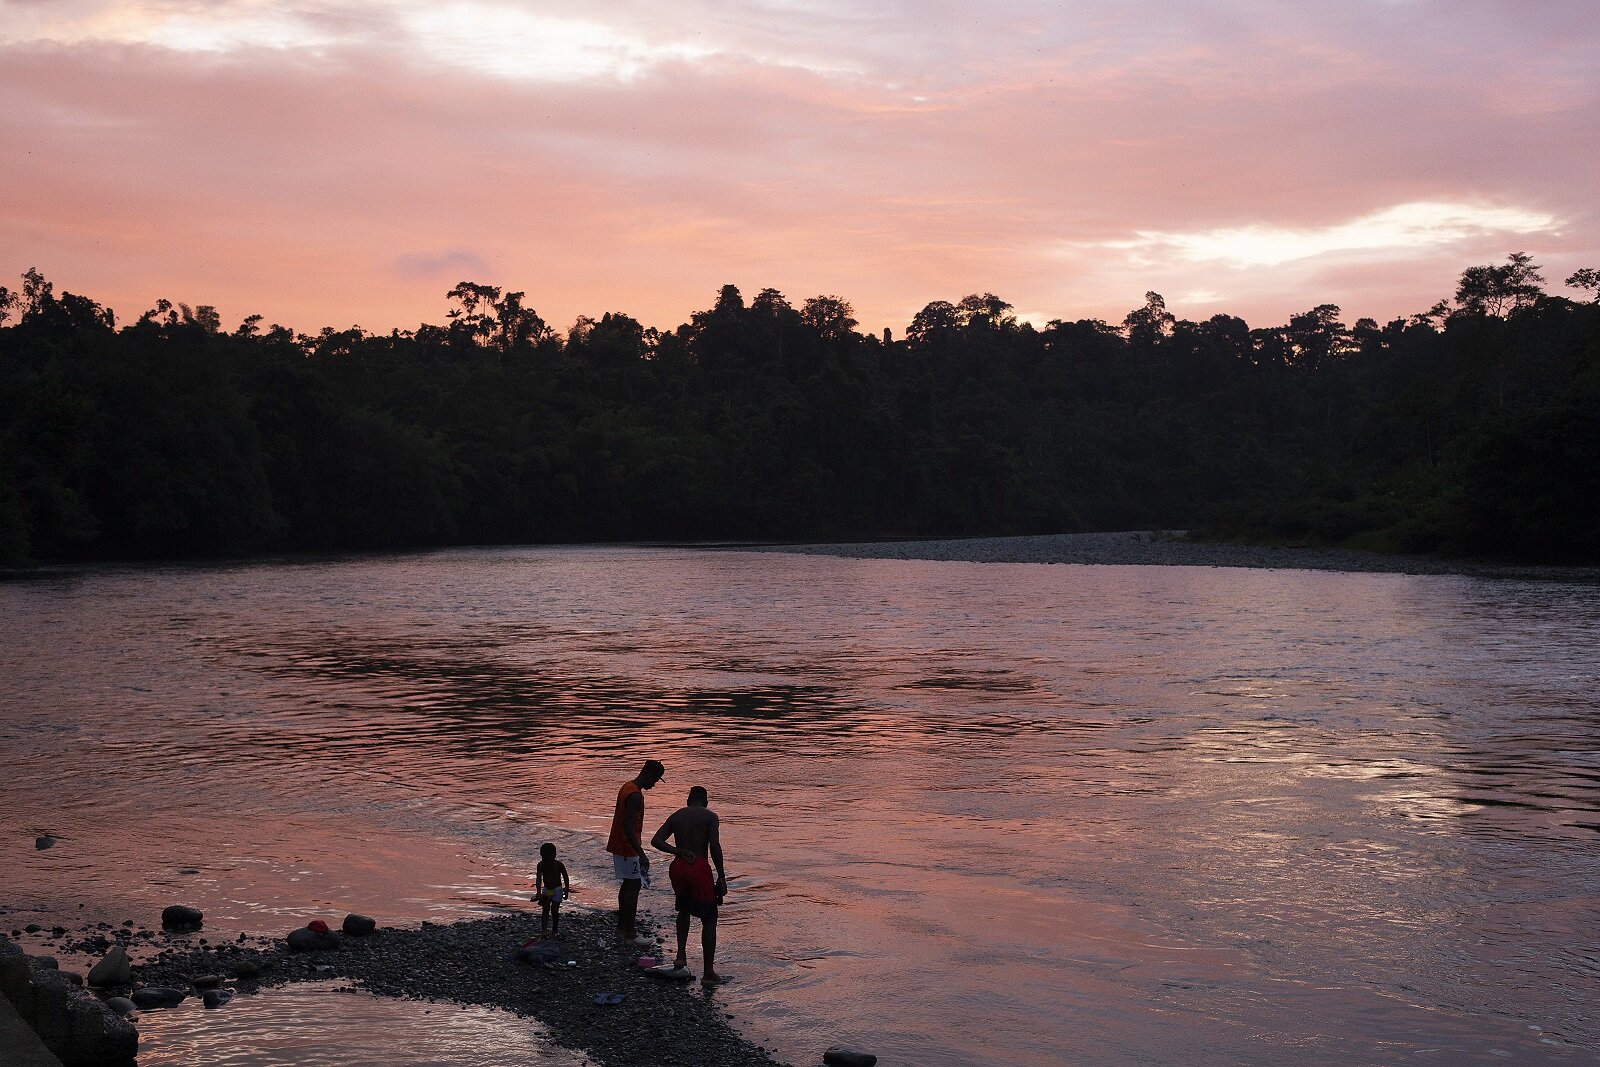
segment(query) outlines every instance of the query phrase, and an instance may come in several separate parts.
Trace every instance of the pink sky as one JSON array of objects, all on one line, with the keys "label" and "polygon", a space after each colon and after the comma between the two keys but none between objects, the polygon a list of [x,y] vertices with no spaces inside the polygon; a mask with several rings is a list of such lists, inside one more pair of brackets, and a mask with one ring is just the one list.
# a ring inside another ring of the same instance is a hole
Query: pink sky
[{"label": "pink sky", "polygon": [[1185,319],[1226,311],[1267,326],[1322,302],[1383,320],[1449,297],[1461,268],[1528,250],[1556,291],[1575,268],[1600,265],[1600,33],[1591,0],[1304,0],[989,2],[618,0],[586,5],[492,0],[5,0],[0,26],[0,284],[35,265],[60,288],[91,295],[132,319],[160,298],[219,307],[227,327],[253,312],[303,331],[357,324],[375,332],[443,320],[448,288],[465,279],[517,289],[554,326],[619,310],[666,329],[712,303],[721,284],[851,300],[864,329],[903,328],[925,302],[993,291],[1030,319],[1120,318],[1154,288]]}]

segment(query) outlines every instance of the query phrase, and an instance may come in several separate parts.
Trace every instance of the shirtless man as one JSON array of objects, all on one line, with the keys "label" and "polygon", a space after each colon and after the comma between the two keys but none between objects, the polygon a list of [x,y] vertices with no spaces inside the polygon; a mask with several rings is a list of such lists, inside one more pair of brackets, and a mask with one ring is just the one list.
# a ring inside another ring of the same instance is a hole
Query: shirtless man
[{"label": "shirtless man", "polygon": [[613,857],[615,874],[619,882],[618,908],[619,934],[625,942],[642,947],[654,944],[650,938],[637,936],[635,927],[638,901],[643,879],[648,877],[649,860],[641,845],[645,806],[643,791],[653,788],[664,776],[664,765],[651,758],[644,763],[640,772],[635,778],[623,784],[619,791],[606,849]]},{"label": "shirtless man", "polygon": [[[675,856],[669,867],[669,875],[675,892],[677,913],[677,954],[675,965],[679,970],[687,967],[686,945],[692,917],[701,918],[704,969],[701,981],[705,986],[723,981],[714,968],[718,908],[727,890],[724,862],[719,833],[719,818],[708,806],[708,794],[703,786],[695,786],[689,791],[687,805],[671,814],[652,838],[651,847]],[[712,864],[715,868],[715,881],[711,874]]]}]

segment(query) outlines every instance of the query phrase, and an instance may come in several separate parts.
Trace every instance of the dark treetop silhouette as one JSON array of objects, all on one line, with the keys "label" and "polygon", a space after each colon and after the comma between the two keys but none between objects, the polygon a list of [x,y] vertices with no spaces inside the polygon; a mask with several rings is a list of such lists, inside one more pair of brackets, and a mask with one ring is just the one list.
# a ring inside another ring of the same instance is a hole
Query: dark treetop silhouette
[{"label": "dark treetop silhouette", "polygon": [[[1343,321],[1327,303],[1265,330],[1223,314],[1199,323],[1175,319],[1155,292],[1118,327],[1096,320],[1023,323],[992,293],[927,304],[901,340],[859,334],[848,301],[819,295],[797,308],[772,288],[747,301],[732,285],[679,328],[662,333],[618,312],[580,320],[562,338],[515,293],[466,281],[451,290],[447,323],[376,336],[355,328],[305,336],[251,317],[229,334],[214,309],[164,302],[119,329],[110,310],[27,272],[18,291],[0,288],[0,561],[226,555],[281,549],[358,549],[462,543],[664,539],[830,539],[1183,527],[1232,536],[1565,562],[1600,562],[1600,304],[1545,294],[1538,265],[1519,252],[1502,264],[1467,268],[1452,303],[1385,324]],[[1600,297],[1600,274],[1585,268],[1566,280],[1574,290]]]}]

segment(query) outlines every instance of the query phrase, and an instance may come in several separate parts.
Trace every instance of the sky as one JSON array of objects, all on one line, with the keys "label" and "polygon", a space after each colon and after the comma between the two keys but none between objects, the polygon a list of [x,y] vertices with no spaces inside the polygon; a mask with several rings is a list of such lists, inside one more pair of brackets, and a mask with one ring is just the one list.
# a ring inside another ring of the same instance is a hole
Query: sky
[{"label": "sky", "polygon": [[520,291],[553,327],[616,310],[667,330],[713,304],[721,285],[779,289],[795,303],[826,293],[852,302],[863,329],[903,328],[925,303],[993,292],[1030,320],[1122,317],[1154,289],[1182,319],[1229,313],[1266,327],[1321,303],[1386,322],[1450,296],[1462,268],[1530,251],[1555,292],[1576,268],[1600,265],[1600,29],[1591,0],[987,0],[802,0],[553,3],[494,0],[0,0],[0,285],[29,268],[132,319],[161,298],[218,307],[227,328],[251,313],[305,332],[356,325],[378,332],[444,320],[447,290],[463,279]]}]

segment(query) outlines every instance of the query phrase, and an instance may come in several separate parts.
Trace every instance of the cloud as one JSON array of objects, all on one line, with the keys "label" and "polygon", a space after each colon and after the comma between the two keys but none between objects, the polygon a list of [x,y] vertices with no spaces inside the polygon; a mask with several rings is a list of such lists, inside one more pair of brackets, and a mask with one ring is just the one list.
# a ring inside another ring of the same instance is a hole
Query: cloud
[{"label": "cloud", "polygon": [[1498,235],[1518,240],[1555,231],[1559,220],[1549,213],[1521,208],[1438,202],[1411,202],[1319,228],[1296,228],[1261,224],[1184,233],[1139,232],[1133,239],[1103,242],[1100,247],[1129,251],[1138,261],[1155,262],[1174,257],[1194,263],[1220,263],[1243,267],[1275,266],[1320,255],[1357,252],[1389,256],[1419,255],[1470,237]]},{"label": "cloud", "polygon": [[397,256],[394,263],[396,275],[406,279],[437,279],[474,280],[481,277],[490,277],[494,274],[486,258],[469,250],[452,249],[434,253],[408,253]]},{"label": "cloud", "polygon": [[1261,321],[1330,301],[1378,317],[1417,311],[1449,291],[1461,269],[1525,247],[1557,278],[1600,262],[1600,219],[1589,192],[1600,151],[1591,127],[1600,105],[1600,27],[1570,0],[1524,9],[1478,0],[1282,5],[1264,0],[883,1],[697,0],[580,5],[494,0],[57,0],[0,4],[0,241],[6,273],[37,265],[61,285],[131,308],[165,296],[314,329],[355,319],[377,329],[439,317],[451,273],[518,290],[552,323],[615,309],[668,328],[709,303],[722,283],[850,299],[864,328],[901,328],[925,302],[989,290],[1040,317],[1121,317],[1148,289]]}]

